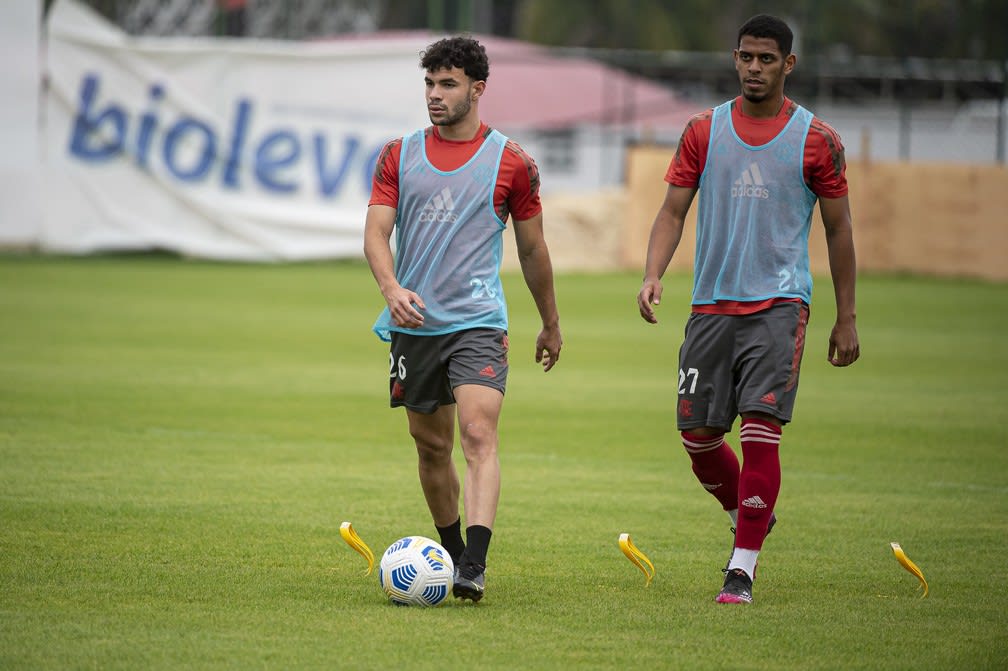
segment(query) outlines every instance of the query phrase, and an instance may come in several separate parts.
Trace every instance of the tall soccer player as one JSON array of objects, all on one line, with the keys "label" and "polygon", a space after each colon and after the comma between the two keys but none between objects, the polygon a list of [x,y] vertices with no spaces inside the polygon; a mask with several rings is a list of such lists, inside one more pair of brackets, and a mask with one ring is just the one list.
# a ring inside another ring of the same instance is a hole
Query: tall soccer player
[{"label": "tall soccer player", "polygon": [[[562,343],[550,255],[544,239],[537,166],[517,144],[480,121],[479,102],[487,85],[489,62],[483,45],[468,37],[450,37],[431,44],[420,56],[431,126],[387,143],[378,160],[365,226],[364,253],[387,306],[373,326],[380,338],[390,342],[390,405],[404,407],[417,452],[420,484],[441,541],[456,565],[454,597],[478,601],[484,596],[486,560],[499,500],[498,424],[509,369],[507,308],[499,275],[502,256],[502,233],[510,217],[513,222],[519,261],[542,322],[535,346],[535,358],[548,372],[558,360]],[[456,422],[466,464],[463,489],[452,461]],[[465,540],[461,534],[460,489],[466,521]],[[396,254],[392,253],[390,239],[395,230]]]},{"label": "tall soccer player", "polygon": [[[774,510],[782,478],[778,451],[783,427],[792,418],[812,292],[807,243],[813,210],[817,200],[825,229],[837,316],[829,339],[827,357],[833,366],[849,366],[860,354],[855,318],[856,267],[842,143],[834,129],[784,95],[785,80],[796,65],[791,28],[779,18],[757,14],[740,27],[734,58],[742,95],[691,118],[665,176],[668,190],[651,229],[643,283],[637,297],[640,314],[646,322],[657,323],[655,309],[663,295],[661,279],[679,244],[687,212],[699,193],[692,307],[679,355],[677,425],[697,479],[731,517],[735,537],[722,588],[715,600],[720,603],[751,603],[758,553],[775,521]],[[739,415],[742,464],[724,438]]]}]

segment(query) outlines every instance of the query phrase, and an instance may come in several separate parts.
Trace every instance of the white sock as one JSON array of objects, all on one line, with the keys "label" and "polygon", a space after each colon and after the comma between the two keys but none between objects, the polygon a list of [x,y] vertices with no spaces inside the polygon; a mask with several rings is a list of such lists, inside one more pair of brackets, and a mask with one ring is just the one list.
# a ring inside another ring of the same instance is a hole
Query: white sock
[{"label": "white sock", "polygon": [[759,551],[739,548],[735,548],[728,566],[728,570],[739,568],[745,571],[748,576],[752,579],[754,575]]},{"label": "white sock", "polygon": [[738,508],[726,511],[731,519],[733,528],[737,527]]}]

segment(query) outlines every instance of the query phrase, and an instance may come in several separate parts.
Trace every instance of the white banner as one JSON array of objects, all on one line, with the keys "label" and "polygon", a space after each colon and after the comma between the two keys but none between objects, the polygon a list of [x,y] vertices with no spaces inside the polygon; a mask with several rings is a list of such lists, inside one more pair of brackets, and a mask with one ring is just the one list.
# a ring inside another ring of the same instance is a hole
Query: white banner
[{"label": "white banner", "polygon": [[20,0],[16,2],[0,2],[0,89],[3,93],[0,108],[0,185],[0,247],[33,245],[42,222],[42,208],[40,202],[39,144],[37,131],[39,120],[39,32],[42,7],[40,0]]},{"label": "white banner", "polygon": [[58,0],[51,10],[48,25],[48,92],[46,128],[46,218],[39,242],[45,250],[74,253],[108,250],[164,249],[195,257],[238,260],[290,260],[362,256],[363,225],[374,163],[385,141],[427,124],[418,52],[431,40],[360,44],[352,40],[310,43],[266,42],[240,39],[132,38],[73,0]]}]

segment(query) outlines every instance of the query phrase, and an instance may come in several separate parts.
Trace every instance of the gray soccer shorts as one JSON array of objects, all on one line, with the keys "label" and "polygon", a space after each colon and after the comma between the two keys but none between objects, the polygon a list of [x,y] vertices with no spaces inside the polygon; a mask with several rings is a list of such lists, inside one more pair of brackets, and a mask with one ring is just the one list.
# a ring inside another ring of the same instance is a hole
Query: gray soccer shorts
[{"label": "gray soccer shorts", "polygon": [[680,431],[709,426],[731,431],[733,422],[741,413],[758,412],[769,414],[785,424],[791,420],[796,396],[809,312],[806,304],[788,301],[751,315],[724,315],[692,313],[687,321],[684,341],[679,354],[677,425]]},{"label": "gray soccer shorts", "polygon": [[475,384],[492,387],[504,394],[509,369],[508,360],[508,333],[502,329],[479,328],[438,335],[416,335],[397,332],[391,332],[390,367],[390,407],[403,406],[424,414],[434,413],[440,405],[455,404],[453,388],[465,384]]}]

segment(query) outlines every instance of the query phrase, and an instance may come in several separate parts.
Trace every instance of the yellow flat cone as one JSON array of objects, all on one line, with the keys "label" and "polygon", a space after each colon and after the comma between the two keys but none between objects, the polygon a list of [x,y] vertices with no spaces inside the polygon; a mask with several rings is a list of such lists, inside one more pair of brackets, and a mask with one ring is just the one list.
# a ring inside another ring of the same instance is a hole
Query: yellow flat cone
[{"label": "yellow flat cone", "polygon": [[899,543],[895,542],[891,542],[890,544],[897,561],[908,571],[917,577],[923,589],[923,593],[921,598],[928,597],[929,588],[926,580],[922,572],[917,565],[908,558],[902,549]]},{"label": "yellow flat cone", "polygon": [[645,586],[649,586],[655,574],[655,570],[653,565],[646,555],[635,546],[632,541],[629,533],[622,533],[619,537],[619,546],[624,555],[639,569],[644,573],[646,580]]},{"label": "yellow flat cone", "polygon": [[353,528],[351,522],[342,522],[339,532],[348,545],[364,557],[369,565],[364,575],[370,575],[373,571],[375,560],[373,553],[367,544],[364,542]]}]

